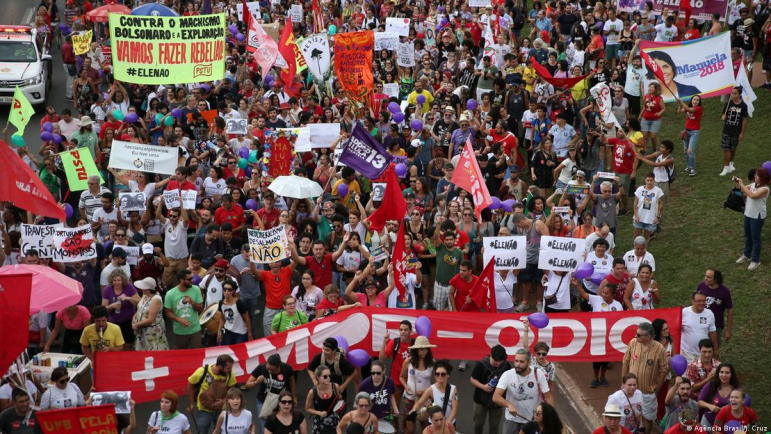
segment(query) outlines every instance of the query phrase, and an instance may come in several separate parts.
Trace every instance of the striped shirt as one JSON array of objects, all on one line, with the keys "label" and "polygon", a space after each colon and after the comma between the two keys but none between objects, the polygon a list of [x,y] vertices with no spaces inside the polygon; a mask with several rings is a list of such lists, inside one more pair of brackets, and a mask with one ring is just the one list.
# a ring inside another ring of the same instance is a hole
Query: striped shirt
[{"label": "striped shirt", "polygon": [[111,191],[104,187],[100,187],[100,191],[95,195],[88,190],[83,191],[80,198],[78,207],[81,209],[85,209],[85,212],[87,217],[87,221],[91,222],[95,210],[102,207],[101,200],[103,194]]},{"label": "striped shirt", "polygon": [[660,343],[653,341],[648,346],[638,342],[637,338],[634,338],[629,342],[628,347],[623,359],[623,364],[629,367],[628,372],[634,373],[637,377],[638,385],[638,389],[644,394],[655,393],[658,385],[658,378],[669,371],[669,362],[667,358],[666,351]]}]

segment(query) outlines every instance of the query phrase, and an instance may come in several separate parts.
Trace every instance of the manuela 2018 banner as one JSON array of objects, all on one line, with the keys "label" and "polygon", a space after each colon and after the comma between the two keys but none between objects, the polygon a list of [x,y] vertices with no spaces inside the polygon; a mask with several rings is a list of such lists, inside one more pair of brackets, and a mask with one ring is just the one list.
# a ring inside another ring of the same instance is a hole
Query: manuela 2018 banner
[{"label": "manuela 2018 banner", "polygon": [[113,62],[116,80],[138,84],[171,84],[200,82],[218,80],[224,78],[226,22],[225,14],[183,17],[151,17],[111,14],[109,20]]}]

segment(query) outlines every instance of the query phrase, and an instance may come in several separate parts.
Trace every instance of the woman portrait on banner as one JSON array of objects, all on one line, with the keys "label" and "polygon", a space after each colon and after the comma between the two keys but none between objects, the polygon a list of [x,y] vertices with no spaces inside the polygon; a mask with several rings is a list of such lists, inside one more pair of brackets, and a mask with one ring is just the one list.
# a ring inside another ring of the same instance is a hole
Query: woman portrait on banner
[{"label": "woman portrait on banner", "polygon": [[[675,81],[678,74],[677,67],[672,58],[669,54],[663,51],[649,51],[645,53],[657,64],[661,71],[664,78],[664,82],[661,91],[661,95],[666,101],[672,98],[689,99],[693,96],[702,93],[699,89],[694,86],[685,84]],[[654,73],[649,70],[646,77],[650,81],[656,79]]]}]

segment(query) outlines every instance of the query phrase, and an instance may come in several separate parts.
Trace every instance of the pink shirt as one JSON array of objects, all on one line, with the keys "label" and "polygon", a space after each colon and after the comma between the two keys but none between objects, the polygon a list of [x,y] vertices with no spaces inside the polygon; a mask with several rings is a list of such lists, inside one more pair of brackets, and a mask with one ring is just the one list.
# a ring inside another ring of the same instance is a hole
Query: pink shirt
[{"label": "pink shirt", "polygon": [[56,315],[56,319],[61,321],[66,329],[73,330],[83,330],[87,325],[91,318],[91,315],[86,307],[78,305],[77,308],[77,313],[73,319],[70,318],[65,309],[59,310]]},{"label": "pink shirt", "polygon": [[[374,307],[387,307],[387,301],[385,298],[384,292],[381,292],[377,294]],[[364,293],[355,293],[357,300],[364,307],[369,306],[368,301],[367,295]]]}]

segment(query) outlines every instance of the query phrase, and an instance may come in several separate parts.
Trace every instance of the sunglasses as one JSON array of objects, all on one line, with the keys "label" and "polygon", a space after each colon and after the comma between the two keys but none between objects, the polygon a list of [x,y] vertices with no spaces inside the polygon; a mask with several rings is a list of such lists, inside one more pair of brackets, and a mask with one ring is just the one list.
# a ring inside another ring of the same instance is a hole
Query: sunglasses
[{"label": "sunglasses", "polygon": [[224,273],[225,271],[225,269],[221,269],[215,268],[214,272],[217,273]]},{"label": "sunglasses", "polygon": [[59,380],[58,379],[57,384],[66,384],[70,381],[69,380],[68,378],[64,378]]},{"label": "sunglasses", "polygon": [[378,371],[371,371],[371,375],[382,375],[383,373],[384,372]]},{"label": "sunglasses", "polygon": [[544,357],[548,355],[548,353],[546,352],[537,352],[536,355],[539,356]]},{"label": "sunglasses", "polygon": [[330,377],[330,375],[321,375],[320,378],[325,379],[329,379]]},{"label": "sunglasses", "polygon": [[170,214],[169,217],[172,218],[177,218],[180,216],[175,214]]},{"label": "sunglasses", "polygon": [[448,376],[448,373],[444,372],[437,372],[436,371],[435,376],[440,377],[444,377]]},{"label": "sunglasses", "polygon": [[292,405],[293,403],[293,401],[291,400],[282,400],[281,399],[280,404],[287,405]]}]

